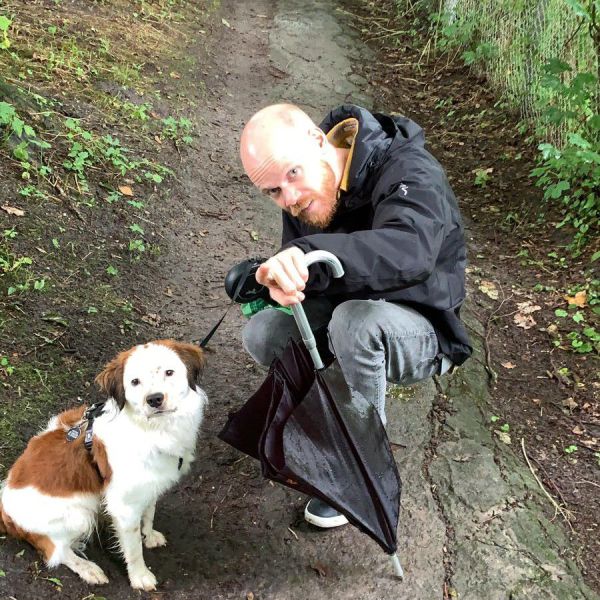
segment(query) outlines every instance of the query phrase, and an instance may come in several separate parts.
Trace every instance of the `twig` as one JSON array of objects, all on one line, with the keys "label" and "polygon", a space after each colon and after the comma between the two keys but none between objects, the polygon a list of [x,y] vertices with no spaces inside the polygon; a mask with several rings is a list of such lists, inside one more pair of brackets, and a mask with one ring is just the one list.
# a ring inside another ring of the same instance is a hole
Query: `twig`
[{"label": "twig", "polygon": [[297,540],[299,540],[299,538],[297,534],[291,529],[291,527],[286,528],[291,532],[296,539]]},{"label": "twig", "polygon": [[26,356],[39,349],[47,345],[52,344],[64,336],[68,331],[64,331],[57,335],[53,339],[45,338],[36,333],[34,333],[35,336],[44,339],[44,343],[40,344],[21,354],[20,356]]},{"label": "twig", "polygon": [[592,481],[586,480],[581,480],[579,481],[575,481],[572,483],[579,484],[586,483],[594,486],[600,488],[600,484],[597,483]]},{"label": "twig", "polygon": [[566,521],[573,532],[573,528],[570,520],[572,517],[572,513],[567,509],[559,505],[549,492],[546,489],[538,477],[533,468],[526,451],[525,446],[524,438],[521,438],[521,442],[522,452],[529,468],[539,486],[547,497],[551,502],[555,510],[555,514],[560,513]]}]

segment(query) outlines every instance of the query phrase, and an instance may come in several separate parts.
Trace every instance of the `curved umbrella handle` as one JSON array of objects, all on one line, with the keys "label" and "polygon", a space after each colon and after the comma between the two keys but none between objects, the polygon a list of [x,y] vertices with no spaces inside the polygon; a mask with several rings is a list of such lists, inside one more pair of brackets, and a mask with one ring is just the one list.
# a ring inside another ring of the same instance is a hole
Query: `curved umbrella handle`
[{"label": "curved umbrella handle", "polygon": [[[296,323],[300,331],[304,343],[312,358],[316,370],[323,369],[324,365],[318,352],[315,339],[301,303],[290,305]],[[324,262],[329,265],[335,278],[343,277],[344,271],[340,261],[336,256],[329,252],[321,250],[316,250],[306,254],[304,258],[307,267],[317,262]]]}]

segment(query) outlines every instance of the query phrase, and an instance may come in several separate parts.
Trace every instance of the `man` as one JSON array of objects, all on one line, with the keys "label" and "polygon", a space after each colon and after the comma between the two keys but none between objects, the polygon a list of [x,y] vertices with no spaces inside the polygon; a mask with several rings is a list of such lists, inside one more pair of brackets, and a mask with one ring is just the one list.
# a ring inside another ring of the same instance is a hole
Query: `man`
[{"label": "man", "polygon": [[[297,106],[282,104],[266,107],[253,116],[242,132],[240,151],[243,166],[252,183],[275,202],[283,211],[282,249],[258,268],[255,280],[268,287],[271,298],[284,307],[302,300],[313,329],[326,325],[330,346],[350,388],[372,402],[385,424],[386,380],[405,385],[442,373],[466,360],[472,351],[458,312],[465,297],[464,276],[466,254],[462,223],[456,201],[441,165],[425,149],[422,128],[407,118],[373,114],[358,106],[344,105],[332,110],[319,127]],[[280,310],[266,309],[253,316],[243,331],[244,348],[261,364],[267,365],[280,353],[290,336],[299,337],[293,318]],[[306,520],[325,528],[345,524],[345,517],[313,497],[305,509]],[[302,255],[316,249],[330,251],[340,259],[346,275],[335,280],[323,265],[313,265],[309,276]]]}]

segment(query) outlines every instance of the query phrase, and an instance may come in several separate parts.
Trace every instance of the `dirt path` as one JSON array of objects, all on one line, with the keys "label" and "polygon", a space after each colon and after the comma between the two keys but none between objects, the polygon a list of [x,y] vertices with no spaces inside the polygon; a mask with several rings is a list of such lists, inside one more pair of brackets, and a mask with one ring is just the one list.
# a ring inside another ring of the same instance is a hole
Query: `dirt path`
[{"label": "dirt path", "polygon": [[[157,593],[140,595],[131,591],[121,559],[93,544],[88,555],[105,569],[111,584],[93,592],[109,600],[143,597],[172,600],[257,598],[274,600],[339,598],[427,600],[454,596],[466,600],[534,598],[596,598],[583,584],[574,565],[560,556],[567,545],[560,529],[541,516],[539,494],[529,475],[504,455],[484,423],[488,414],[484,366],[476,360],[458,377],[438,388],[431,381],[395,399],[389,410],[390,432],[406,487],[401,514],[400,550],[408,578],[401,584],[392,578],[388,559],[374,543],[350,527],[330,532],[317,531],[303,522],[300,512],[306,500],[289,490],[264,482],[257,465],[215,439],[229,411],[239,406],[264,377],[243,352],[239,341],[243,319],[235,307],[210,344],[212,348],[203,386],[211,399],[193,474],[159,504],[155,526],[167,536],[169,547],[145,552],[147,562],[161,582]],[[161,199],[153,219],[168,251],[147,271],[138,291],[147,311],[162,318],[153,336],[200,340],[222,313],[227,301],[221,283],[229,265],[248,256],[270,255],[278,246],[279,214],[251,189],[237,161],[237,141],[244,122],[258,108],[281,99],[302,104],[317,121],[328,108],[347,101],[370,106],[373,91],[355,66],[372,61],[374,56],[343,23],[331,2],[300,0],[243,2],[225,1],[207,37],[209,43],[190,46],[190,55],[199,56],[198,72],[185,75],[182,84],[199,106],[200,136],[178,174],[178,184]],[[22,600],[45,597],[93,600],[90,589],[64,568],[56,572],[64,586],[60,593],[46,579],[31,577],[31,567],[13,566],[9,584],[0,583],[0,597]],[[1,552],[9,557],[20,550],[17,542],[7,541]],[[481,325],[470,315],[471,328],[481,332]],[[481,340],[474,339],[481,354]]]}]

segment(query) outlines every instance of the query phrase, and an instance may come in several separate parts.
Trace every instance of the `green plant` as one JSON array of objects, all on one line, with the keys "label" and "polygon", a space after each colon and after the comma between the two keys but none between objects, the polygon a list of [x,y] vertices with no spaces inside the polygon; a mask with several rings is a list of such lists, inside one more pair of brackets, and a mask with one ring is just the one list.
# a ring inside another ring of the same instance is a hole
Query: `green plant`
[{"label": "green plant", "polygon": [[13,365],[11,365],[9,358],[5,356],[1,356],[0,359],[0,371],[1,371],[7,376],[9,376],[13,374],[14,370],[15,369]]},{"label": "green plant", "polygon": [[191,133],[193,126],[192,122],[188,119],[182,117],[178,119],[170,116],[162,119],[163,130],[162,135],[176,142],[181,141],[188,144],[192,142],[192,138],[189,134]]},{"label": "green plant", "polygon": [[598,90],[598,77],[590,72],[583,72],[573,75],[571,66],[555,58],[544,65],[543,87],[547,90],[551,99],[544,112],[544,124],[550,124],[568,131],[565,141],[561,146],[547,142],[539,145],[540,155],[537,166],[530,174],[537,179],[536,185],[544,190],[544,200],[557,201],[562,205],[563,220],[556,226],[561,227],[570,222],[576,231],[570,250],[577,255],[592,233],[597,230],[600,217],[600,141],[600,123]]},{"label": "green plant", "polygon": [[38,138],[34,129],[21,118],[13,105],[4,101],[0,101],[0,130],[4,129],[4,138],[6,139],[12,136],[21,141],[13,148],[13,155],[17,160],[22,161],[22,166],[27,169],[31,166],[27,163],[30,159],[30,150],[32,146],[44,149],[50,148],[50,144]]},{"label": "green plant", "polygon": [[129,116],[140,121],[145,122],[150,119],[149,111],[153,109],[152,108],[151,104],[147,103],[139,104],[135,104],[128,101],[124,101],[122,107],[124,112]]},{"label": "green plant", "polygon": [[575,445],[570,445],[564,448],[564,452],[567,454],[572,454],[578,450],[577,446]]},{"label": "green plant", "polygon": [[469,66],[478,63],[484,63],[496,57],[499,53],[498,46],[490,42],[480,42],[474,49],[463,52],[462,57],[465,65]]},{"label": "green plant", "polygon": [[4,15],[0,15],[0,35],[1,33],[0,42],[0,50],[5,50],[9,48],[11,44],[8,35],[8,31],[13,21]]},{"label": "green plant", "polygon": [[487,168],[485,169],[481,168],[475,170],[475,176],[474,185],[480,187],[486,187],[487,183],[490,181],[493,170],[492,168]]}]

